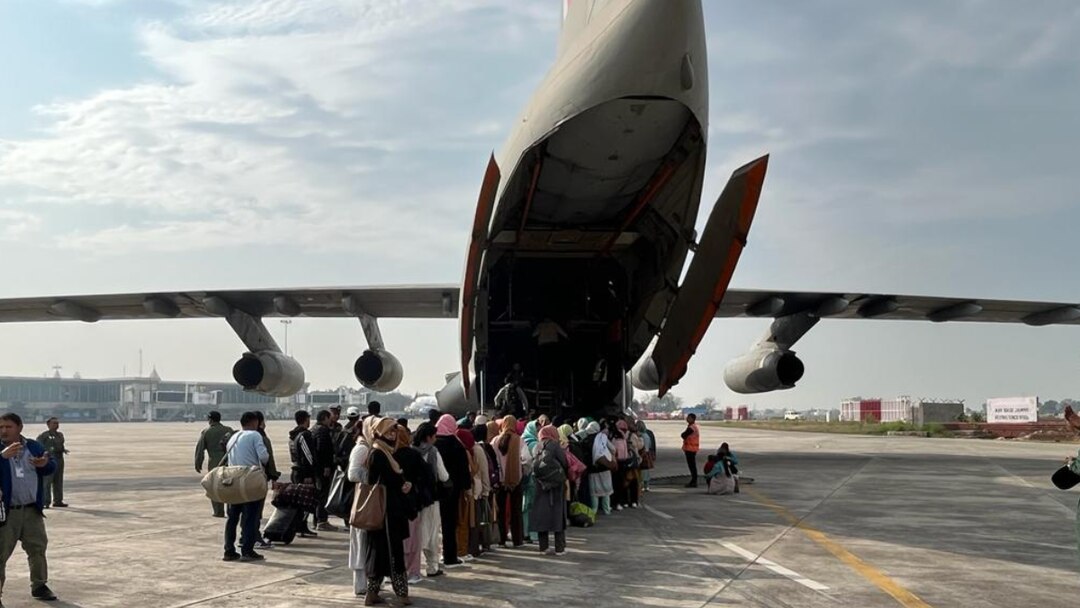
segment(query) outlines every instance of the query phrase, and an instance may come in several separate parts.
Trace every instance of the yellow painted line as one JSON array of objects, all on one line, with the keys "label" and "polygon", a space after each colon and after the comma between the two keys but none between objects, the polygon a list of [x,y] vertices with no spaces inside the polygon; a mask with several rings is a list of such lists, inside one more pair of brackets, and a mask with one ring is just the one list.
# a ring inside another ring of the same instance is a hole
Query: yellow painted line
[{"label": "yellow painted line", "polygon": [[898,603],[906,608],[932,608],[931,606],[878,569],[859,558],[822,532],[808,525],[792,512],[767,497],[755,489],[744,486],[743,491],[750,495],[785,519],[809,538],[877,587],[895,599]]}]

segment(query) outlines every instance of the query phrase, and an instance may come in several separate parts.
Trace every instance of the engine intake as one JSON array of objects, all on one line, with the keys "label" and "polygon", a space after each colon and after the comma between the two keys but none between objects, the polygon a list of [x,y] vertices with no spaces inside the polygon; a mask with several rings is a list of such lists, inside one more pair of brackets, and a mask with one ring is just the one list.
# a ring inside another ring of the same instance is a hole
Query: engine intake
[{"label": "engine intake", "polygon": [[400,385],[403,377],[403,367],[397,358],[387,351],[383,350],[366,350],[356,361],[354,365],[354,375],[361,384],[370,390],[384,393],[392,391]]},{"label": "engine intake", "polygon": [[738,393],[746,394],[761,393],[793,388],[802,377],[805,370],[803,364],[793,351],[776,348],[757,349],[732,361],[725,367],[724,376],[725,382],[730,389]]},{"label": "engine intake", "polygon": [[276,397],[286,397],[296,394],[304,384],[305,374],[301,365],[293,358],[276,351],[264,351],[255,353],[249,352],[243,354],[233,367],[233,379],[245,390]]},{"label": "engine intake", "polygon": [[643,391],[654,391],[659,389],[660,383],[660,379],[659,372],[652,357],[652,347],[645,352],[645,353],[631,369],[629,375],[631,383],[633,387]]},{"label": "engine intake", "polygon": [[446,383],[444,387],[435,393],[439,411],[443,413],[448,413],[458,417],[464,416],[468,411],[479,409],[479,400],[477,396],[479,389],[475,379],[467,396],[461,380],[461,372],[454,372],[446,375]]}]

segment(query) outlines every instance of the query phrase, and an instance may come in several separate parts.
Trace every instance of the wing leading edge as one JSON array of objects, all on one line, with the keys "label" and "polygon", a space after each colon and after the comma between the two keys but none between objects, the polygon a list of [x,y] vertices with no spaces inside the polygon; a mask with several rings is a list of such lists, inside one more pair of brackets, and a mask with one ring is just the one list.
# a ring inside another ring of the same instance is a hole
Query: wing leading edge
[{"label": "wing leading edge", "polygon": [[[178,318],[210,318],[224,316],[218,308],[221,302],[256,317],[353,317],[357,307],[365,313],[377,318],[457,318],[460,285],[436,285],[352,287],[285,289],[185,291],[0,299],[0,322],[85,321]],[[347,306],[346,298],[352,298]]]},{"label": "wing leading edge", "polygon": [[716,317],[775,318],[806,312],[822,318],[898,320],[942,322],[953,321],[970,322],[1019,323],[1035,326],[1063,324],[1080,325],[1080,304],[917,296],[881,294],[821,292],[802,292],[732,289],[727,292],[723,301],[716,311]]},{"label": "wing leading edge", "polygon": [[[460,286],[455,284],[434,285],[156,292],[0,299],[0,322],[84,321],[177,318],[210,318],[222,316],[214,307],[215,297],[254,316],[334,318],[355,316],[342,303],[349,296],[367,314],[380,318],[454,318],[458,316]],[[1080,325],[1080,304],[859,293],[817,292],[729,289],[715,314],[719,318],[774,318],[808,311],[822,318],[1020,323],[1035,326],[1059,324]]]}]

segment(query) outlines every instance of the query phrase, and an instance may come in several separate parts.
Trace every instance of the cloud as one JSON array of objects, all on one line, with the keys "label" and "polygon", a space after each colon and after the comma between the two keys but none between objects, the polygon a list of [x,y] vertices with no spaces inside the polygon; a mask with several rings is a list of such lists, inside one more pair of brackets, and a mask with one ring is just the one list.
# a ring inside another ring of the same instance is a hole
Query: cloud
[{"label": "cloud", "polygon": [[348,234],[372,234],[364,242],[387,243],[421,234],[437,247],[460,240],[438,217],[471,207],[492,136],[517,108],[498,96],[475,103],[471,90],[489,74],[454,75],[439,67],[449,60],[466,61],[498,44],[507,63],[527,57],[535,67],[508,73],[508,83],[531,78],[545,66],[533,50],[535,33],[522,38],[522,30],[540,18],[535,8],[507,7],[491,0],[368,1],[266,0],[188,4],[175,20],[143,22],[136,33],[145,58],[159,70],[159,77],[127,87],[108,89],[82,99],[56,101],[34,108],[50,124],[39,136],[0,145],[0,194],[23,204],[63,206],[73,213],[99,213],[115,218],[114,225],[56,235],[60,248],[109,253],[274,244],[292,229],[343,238],[294,238],[321,251],[359,246]]}]

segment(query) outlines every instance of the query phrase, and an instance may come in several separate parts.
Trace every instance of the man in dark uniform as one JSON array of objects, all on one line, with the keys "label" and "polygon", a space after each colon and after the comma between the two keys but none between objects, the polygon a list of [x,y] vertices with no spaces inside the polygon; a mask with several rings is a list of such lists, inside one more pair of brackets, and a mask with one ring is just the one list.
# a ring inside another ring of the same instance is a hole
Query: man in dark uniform
[{"label": "man in dark uniform", "polygon": [[[202,432],[195,449],[195,471],[201,473],[204,460],[204,453],[208,456],[207,467],[208,471],[219,466],[224,458],[225,454],[225,440],[233,433],[233,429],[221,424],[221,414],[216,411],[212,411],[207,414],[208,426]],[[212,502],[213,517],[225,518],[225,513],[223,503]]]},{"label": "man in dark uniform", "polygon": [[325,504],[328,498],[335,465],[335,449],[334,436],[331,425],[333,424],[331,412],[327,410],[320,410],[316,415],[316,424],[311,433],[315,446],[315,457],[316,471],[315,484],[318,491],[318,504],[316,512],[316,529],[322,531],[337,531],[336,527],[329,523],[328,514],[325,509]]},{"label": "man in dark uniform", "polygon": [[60,508],[69,506],[63,499],[63,481],[65,462],[65,454],[69,453],[65,446],[65,439],[63,433],[59,431],[59,420],[55,417],[51,417],[46,422],[48,430],[42,433],[37,437],[37,441],[43,445],[52,458],[56,465],[54,473],[45,478],[43,487],[44,497],[44,509],[52,506]]}]

